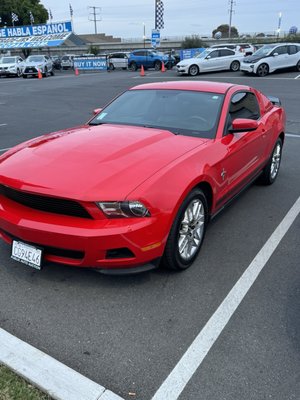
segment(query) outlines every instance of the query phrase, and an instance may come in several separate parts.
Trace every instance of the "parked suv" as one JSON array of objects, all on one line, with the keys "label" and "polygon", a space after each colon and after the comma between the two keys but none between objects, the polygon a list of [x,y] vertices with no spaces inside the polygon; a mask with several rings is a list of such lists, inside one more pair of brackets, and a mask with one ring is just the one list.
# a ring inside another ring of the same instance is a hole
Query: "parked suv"
[{"label": "parked suv", "polygon": [[261,77],[275,71],[275,70],[292,67],[295,67],[298,72],[300,72],[300,43],[277,43],[275,44],[269,44],[265,45],[258,50],[251,56],[245,58],[241,64],[240,70],[246,73],[252,73],[256,74]]},{"label": "parked suv", "polygon": [[0,76],[15,76],[20,77],[22,74],[24,64],[24,60],[21,57],[17,56],[5,56],[1,58],[0,59]]},{"label": "parked suv", "polygon": [[167,69],[171,69],[175,64],[175,58],[170,55],[166,55],[160,52],[155,51],[151,50],[147,50],[143,49],[144,50],[136,50],[130,53],[128,63],[128,69],[135,71],[143,65],[145,69],[149,68],[153,68],[158,71],[161,69],[163,62]]},{"label": "parked suv", "polygon": [[23,78],[27,78],[29,76],[38,76],[38,75],[39,70],[42,74],[45,78],[49,73],[52,77],[54,75],[53,68],[53,64],[51,60],[48,56],[42,55],[30,55],[26,60],[24,64],[23,74]]}]

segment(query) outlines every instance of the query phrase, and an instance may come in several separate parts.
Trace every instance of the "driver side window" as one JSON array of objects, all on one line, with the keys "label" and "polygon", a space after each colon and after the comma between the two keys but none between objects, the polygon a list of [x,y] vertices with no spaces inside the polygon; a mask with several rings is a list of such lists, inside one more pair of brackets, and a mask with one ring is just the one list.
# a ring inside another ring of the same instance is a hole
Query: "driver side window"
[{"label": "driver side window", "polygon": [[241,91],[241,92],[236,93],[232,96],[230,104],[229,109],[226,126],[226,131],[230,130],[233,119],[242,118],[257,120],[260,118],[260,110],[258,102],[256,97],[254,93]]}]

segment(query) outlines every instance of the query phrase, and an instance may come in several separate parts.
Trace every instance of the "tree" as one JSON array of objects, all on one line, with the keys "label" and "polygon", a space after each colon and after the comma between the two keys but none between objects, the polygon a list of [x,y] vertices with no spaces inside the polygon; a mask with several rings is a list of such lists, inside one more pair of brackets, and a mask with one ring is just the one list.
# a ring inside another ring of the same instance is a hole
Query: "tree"
[{"label": "tree", "polygon": [[[222,38],[228,38],[229,36],[229,25],[227,24],[223,24],[217,27],[217,28],[213,30],[212,35],[214,38],[215,33],[219,31],[220,32],[222,33]],[[234,38],[239,36],[238,31],[236,27],[232,26],[231,29],[231,34],[230,36]]]},{"label": "tree", "polygon": [[91,45],[90,45],[89,49],[89,53],[95,55],[93,56],[97,56],[99,54],[100,50],[99,46]]},{"label": "tree", "polygon": [[40,0],[1,0],[0,5],[0,15],[1,21],[0,26],[13,26],[12,13],[15,13],[18,17],[18,21],[14,21],[14,26],[31,25],[30,16],[30,11],[34,18],[33,24],[45,23],[48,18],[48,12],[44,6],[40,4]]},{"label": "tree", "polygon": [[202,40],[198,35],[191,35],[193,36],[185,37],[184,41],[181,44],[181,48],[185,49],[194,48],[199,48],[206,47],[204,42]]}]

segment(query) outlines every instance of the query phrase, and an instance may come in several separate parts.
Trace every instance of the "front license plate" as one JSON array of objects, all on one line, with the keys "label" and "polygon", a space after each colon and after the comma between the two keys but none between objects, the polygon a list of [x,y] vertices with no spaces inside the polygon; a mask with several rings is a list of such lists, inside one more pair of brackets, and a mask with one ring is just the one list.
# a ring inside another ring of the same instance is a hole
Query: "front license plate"
[{"label": "front license plate", "polygon": [[15,260],[23,263],[29,266],[39,270],[41,269],[42,259],[42,249],[29,245],[25,243],[13,240],[11,258]]}]

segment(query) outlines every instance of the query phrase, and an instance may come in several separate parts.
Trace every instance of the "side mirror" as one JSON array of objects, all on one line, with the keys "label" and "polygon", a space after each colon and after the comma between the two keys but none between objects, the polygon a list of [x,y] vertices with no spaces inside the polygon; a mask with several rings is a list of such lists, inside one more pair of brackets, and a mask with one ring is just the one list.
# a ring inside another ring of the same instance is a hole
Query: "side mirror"
[{"label": "side mirror", "polygon": [[232,126],[229,130],[230,133],[236,133],[241,132],[254,131],[258,128],[258,124],[257,120],[247,119],[242,118],[238,118],[234,120],[233,119]]},{"label": "side mirror", "polygon": [[278,53],[274,53],[273,56],[275,57],[279,55]]},{"label": "side mirror", "polygon": [[93,115],[95,116],[101,112],[102,110],[102,108],[98,108],[93,110]]},{"label": "side mirror", "polygon": [[206,58],[207,59],[211,59],[211,56],[208,55]]}]

